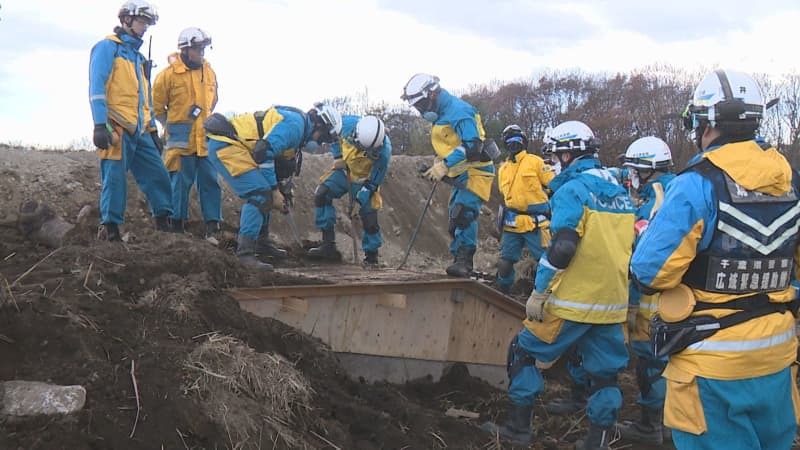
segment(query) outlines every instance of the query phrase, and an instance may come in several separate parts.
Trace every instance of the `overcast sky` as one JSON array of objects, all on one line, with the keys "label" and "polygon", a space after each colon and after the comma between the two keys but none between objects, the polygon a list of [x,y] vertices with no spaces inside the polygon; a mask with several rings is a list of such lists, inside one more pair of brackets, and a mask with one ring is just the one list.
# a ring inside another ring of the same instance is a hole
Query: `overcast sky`
[{"label": "overcast sky", "polygon": [[[580,69],[584,71],[626,71],[656,63],[668,63],[689,70],[717,66],[778,75],[798,69],[796,47],[800,8],[799,0],[674,0],[667,2],[632,0],[509,0],[493,1],[480,0],[163,0],[157,3],[160,21],[148,31],[157,72],[165,68],[167,55],[175,50],[181,29],[195,25],[211,33],[214,47],[205,53],[218,75],[220,98],[218,112],[261,110],[272,104],[287,104],[307,110],[316,99],[367,94],[370,101],[398,104],[403,85],[417,71],[438,74],[444,87],[456,91],[495,80],[510,81],[527,78],[546,69]],[[88,61],[90,48],[119,24],[116,16],[122,0],[0,0],[0,142],[44,146],[67,146],[91,136],[92,122],[88,100]]]}]

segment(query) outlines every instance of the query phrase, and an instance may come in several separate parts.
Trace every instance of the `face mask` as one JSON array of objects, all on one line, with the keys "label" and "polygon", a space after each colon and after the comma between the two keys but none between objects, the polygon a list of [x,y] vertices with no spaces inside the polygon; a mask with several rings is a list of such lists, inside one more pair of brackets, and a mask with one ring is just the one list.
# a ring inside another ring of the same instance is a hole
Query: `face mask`
[{"label": "face mask", "polygon": [[558,175],[561,173],[562,169],[561,162],[557,160],[556,161],[552,166],[552,168],[555,174]]},{"label": "face mask", "polygon": [[640,186],[640,180],[639,176],[638,171],[631,169],[630,168],[628,176],[631,183],[631,187],[636,190],[638,190]]},{"label": "face mask", "polygon": [[311,140],[310,140],[305,144],[304,148],[306,151],[314,153],[320,150],[320,145],[317,141]]},{"label": "face mask", "polygon": [[422,114],[422,118],[432,123],[434,123],[438,120],[438,116],[439,117],[437,113],[432,111],[427,111],[423,113]]}]

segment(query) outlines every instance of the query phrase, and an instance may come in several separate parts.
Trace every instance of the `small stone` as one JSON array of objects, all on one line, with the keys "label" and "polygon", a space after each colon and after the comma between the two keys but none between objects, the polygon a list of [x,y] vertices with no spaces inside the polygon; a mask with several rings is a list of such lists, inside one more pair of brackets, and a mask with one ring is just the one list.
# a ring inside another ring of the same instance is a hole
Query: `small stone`
[{"label": "small stone", "polygon": [[0,383],[0,394],[3,398],[0,402],[0,414],[8,416],[25,416],[67,414],[81,410],[85,404],[86,396],[86,389],[80,385],[62,386],[49,384],[41,382],[14,380]]}]

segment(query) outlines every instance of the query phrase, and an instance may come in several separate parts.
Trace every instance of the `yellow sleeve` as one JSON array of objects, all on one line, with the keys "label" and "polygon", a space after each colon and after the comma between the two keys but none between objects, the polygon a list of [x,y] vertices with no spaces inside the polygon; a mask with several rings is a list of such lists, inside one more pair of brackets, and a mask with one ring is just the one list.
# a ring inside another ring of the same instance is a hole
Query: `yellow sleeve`
[{"label": "yellow sleeve", "polygon": [[546,188],[555,176],[555,173],[550,165],[544,163],[544,162],[540,157],[537,162],[539,166],[539,177],[541,181],[542,186]]},{"label": "yellow sleeve", "polygon": [[170,72],[170,68],[166,68],[157,75],[153,87],[153,97],[154,113],[155,117],[162,125],[166,125],[166,113],[168,108],[169,98],[169,91],[168,72]]}]

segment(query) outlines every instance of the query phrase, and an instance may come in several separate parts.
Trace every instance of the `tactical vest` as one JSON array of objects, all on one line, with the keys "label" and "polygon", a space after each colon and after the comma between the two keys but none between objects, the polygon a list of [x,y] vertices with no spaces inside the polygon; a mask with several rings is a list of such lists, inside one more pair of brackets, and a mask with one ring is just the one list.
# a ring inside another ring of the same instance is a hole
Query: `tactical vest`
[{"label": "tactical vest", "polygon": [[799,187],[797,174],[793,172],[791,191],[781,196],[773,196],[754,191],[747,190],[733,181],[723,170],[705,159],[686,170],[696,172],[711,182],[717,201],[717,222],[709,247],[698,254],[689,267],[683,278],[683,283],[693,288],[715,293],[732,294],[763,293],[781,291],[787,289],[793,277],[794,253],[798,243],[798,230],[800,226],[800,203],[798,199]]}]

